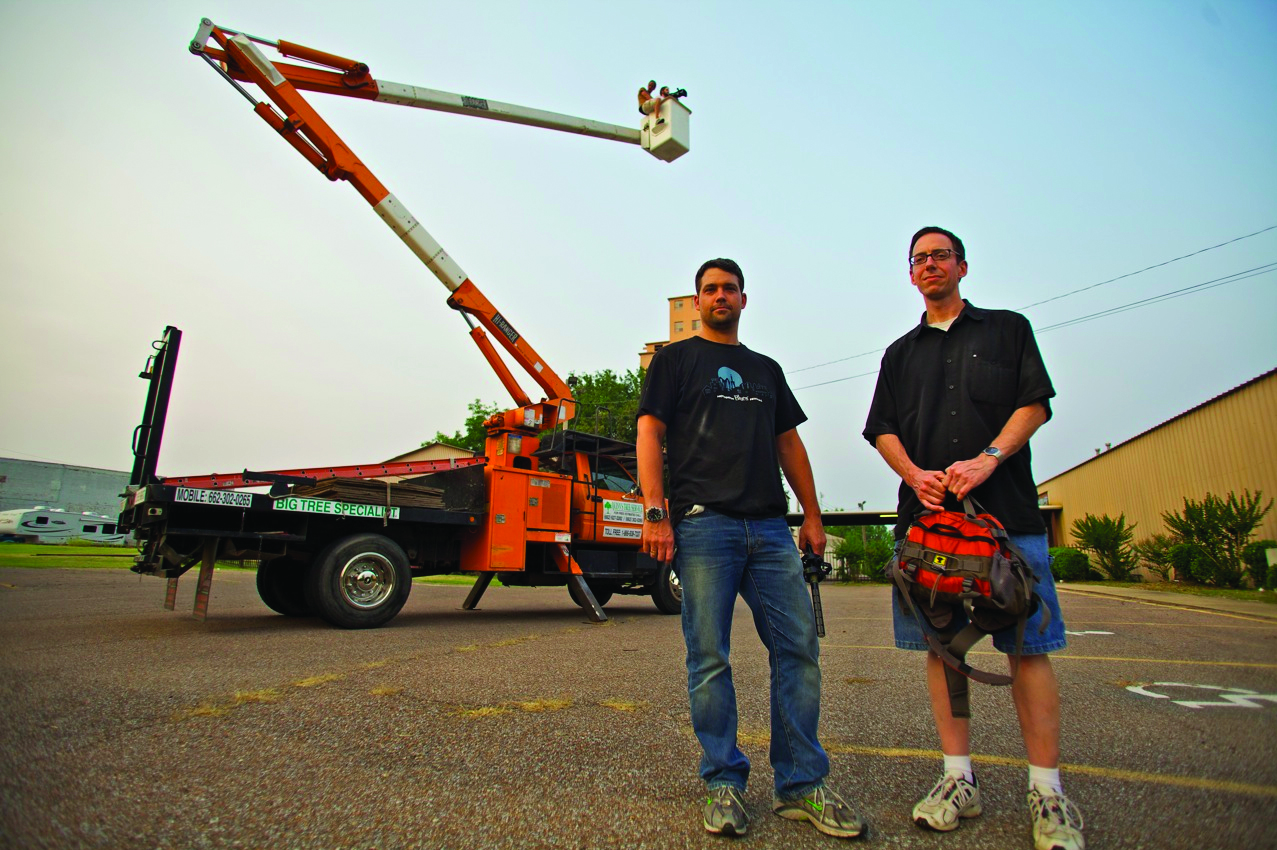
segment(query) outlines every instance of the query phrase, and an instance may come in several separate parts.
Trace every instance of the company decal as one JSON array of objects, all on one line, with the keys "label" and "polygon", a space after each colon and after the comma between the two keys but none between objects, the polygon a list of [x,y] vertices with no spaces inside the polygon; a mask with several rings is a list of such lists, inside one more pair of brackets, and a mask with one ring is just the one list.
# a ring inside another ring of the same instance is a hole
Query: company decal
[{"label": "company decal", "polygon": [[556,532],[554,536],[557,543],[571,543],[571,534],[566,532]]},{"label": "company decal", "polygon": [[642,528],[604,526],[603,533],[603,537],[608,538],[631,539],[642,539]]},{"label": "company decal", "polygon": [[463,95],[461,98],[463,107],[482,110],[489,110],[489,105],[487,100],[483,98],[479,98]]},{"label": "company decal", "polygon": [[642,525],[644,518],[644,507],[636,502],[604,499],[603,504],[603,521],[608,522],[621,522]]},{"label": "company decal", "polygon": [[492,320],[493,325],[504,334],[511,343],[516,343],[520,337],[511,324],[498,313],[494,313]]},{"label": "company decal", "polygon": [[[284,497],[274,501],[274,509],[278,510],[338,516],[376,518],[384,518],[388,515],[386,507],[378,505],[345,503],[327,500],[301,497]],[[391,507],[388,516],[392,519],[398,519],[400,515],[399,507]]]},{"label": "company decal", "polygon": [[183,488],[179,487],[176,491],[175,501],[202,504],[246,508],[251,507],[252,501],[252,494],[230,491]]}]

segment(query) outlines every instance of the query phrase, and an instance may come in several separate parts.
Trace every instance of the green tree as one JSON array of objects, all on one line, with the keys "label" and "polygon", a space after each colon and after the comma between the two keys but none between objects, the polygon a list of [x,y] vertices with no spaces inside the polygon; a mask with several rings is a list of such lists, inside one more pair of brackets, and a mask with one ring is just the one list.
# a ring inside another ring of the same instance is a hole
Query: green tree
[{"label": "green tree", "polygon": [[1088,513],[1082,518],[1074,521],[1071,533],[1080,548],[1092,552],[1095,556],[1094,567],[1112,581],[1131,581],[1138,562],[1136,555],[1131,547],[1134,525],[1127,526],[1124,513],[1115,520],[1106,515],[1096,516]]},{"label": "green tree", "polygon": [[591,373],[569,373],[569,384],[575,379],[573,394],[577,402],[577,412],[570,424],[572,428],[632,443],[636,441],[637,434],[636,415],[643,385],[644,371],[639,369],[618,373],[608,369]]},{"label": "green tree", "polygon": [[[569,377],[578,411],[569,424],[573,428],[633,443],[637,437],[636,416],[645,373],[640,369],[630,370],[619,374],[608,368],[594,373],[571,373]],[[460,430],[450,435],[440,431],[433,438],[422,443],[443,442],[482,454],[486,435],[483,423],[494,414],[510,408],[514,404],[485,403],[479,398],[467,405],[469,413]]]},{"label": "green tree", "polygon": [[844,581],[859,578],[879,579],[884,575],[886,565],[891,557],[894,545],[894,536],[889,526],[833,526],[825,528],[827,533],[844,539],[834,552],[843,562],[834,578]]},{"label": "green tree", "polygon": [[478,398],[467,405],[469,412],[461,429],[451,435],[439,432],[432,438],[422,443],[422,447],[433,442],[441,442],[470,450],[478,454],[483,454],[486,434],[483,424],[486,419],[506,408],[494,402],[485,404]]},{"label": "green tree", "polygon": [[1156,533],[1134,545],[1133,549],[1140,560],[1140,564],[1151,573],[1156,575],[1164,582],[1169,581],[1174,564],[1170,549],[1177,543],[1177,539],[1168,534]]},{"label": "green tree", "polygon": [[1199,502],[1185,498],[1182,512],[1163,512],[1163,519],[1169,529],[1181,542],[1199,547],[1199,554],[1191,560],[1192,575],[1200,581],[1228,587],[1239,587],[1243,576],[1242,549],[1273,505],[1273,499],[1263,506],[1261,490],[1252,495],[1247,489],[1240,498],[1230,491],[1225,499],[1209,493]]}]

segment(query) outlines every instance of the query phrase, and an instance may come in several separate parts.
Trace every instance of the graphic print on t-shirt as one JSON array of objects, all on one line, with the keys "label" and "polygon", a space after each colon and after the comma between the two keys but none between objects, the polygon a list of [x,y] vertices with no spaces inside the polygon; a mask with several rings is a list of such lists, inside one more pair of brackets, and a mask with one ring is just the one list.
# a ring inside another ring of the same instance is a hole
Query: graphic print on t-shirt
[{"label": "graphic print on t-shirt", "polygon": [[724,366],[718,369],[716,378],[704,387],[704,394],[713,394],[723,400],[738,401],[761,402],[765,399],[769,399],[773,397],[772,391],[766,385],[744,381],[740,374],[728,367]]}]

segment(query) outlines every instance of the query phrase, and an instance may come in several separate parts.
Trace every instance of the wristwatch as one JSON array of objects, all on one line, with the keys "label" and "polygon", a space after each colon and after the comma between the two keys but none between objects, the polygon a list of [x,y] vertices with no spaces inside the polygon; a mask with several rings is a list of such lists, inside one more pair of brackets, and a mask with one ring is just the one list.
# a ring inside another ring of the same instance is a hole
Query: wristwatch
[{"label": "wristwatch", "polygon": [[1003,458],[1003,454],[1001,450],[995,446],[991,446],[982,450],[982,454],[991,456],[1000,463]]},{"label": "wristwatch", "polygon": [[652,523],[660,522],[668,517],[668,514],[664,507],[657,506],[655,507],[648,507],[645,512],[645,521]]}]

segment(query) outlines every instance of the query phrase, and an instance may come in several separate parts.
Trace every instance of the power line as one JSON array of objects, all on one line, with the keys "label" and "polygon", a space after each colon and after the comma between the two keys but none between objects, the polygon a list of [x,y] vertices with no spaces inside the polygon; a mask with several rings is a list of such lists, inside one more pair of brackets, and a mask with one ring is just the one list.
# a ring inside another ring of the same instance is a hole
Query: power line
[{"label": "power line", "polygon": [[1277,225],[1273,225],[1252,233],[1242,236],[1184,255],[1097,283],[1018,308],[1020,311],[1055,301],[1151,270],[1185,259],[1276,229]]},{"label": "power line", "polygon": [[[1062,328],[1080,324],[1097,319],[1180,297],[1204,291],[1257,276],[1277,272],[1277,261],[1265,265],[1242,271],[1180,289],[1143,299],[1095,313],[1064,321],[1056,324],[1035,329],[1035,333],[1039,334]],[[877,374],[878,370],[866,372],[814,384],[793,388],[795,391],[838,383]]]},{"label": "power line", "polygon": [[[1215,249],[1277,229],[1277,224],[1190,253],[1097,283],[1018,308],[1021,311],[1064,298],[1180,261]],[[886,351],[885,347],[797,369],[787,370],[790,375],[856,359]],[[833,383],[863,376],[857,375],[824,383]],[[1120,312],[1123,308],[1114,308],[1113,312]],[[807,387],[820,386],[825,384],[814,384]],[[1156,296],[1161,299],[1166,296]],[[1057,327],[1064,327],[1063,323]],[[1096,314],[1097,317],[1104,314]]]},{"label": "power line", "polygon": [[1181,289],[1126,304],[1095,313],[1036,329],[1036,333],[1039,334],[1139,308],[1163,301],[1206,290],[1252,277],[1277,271],[1277,262],[1229,275]]}]

